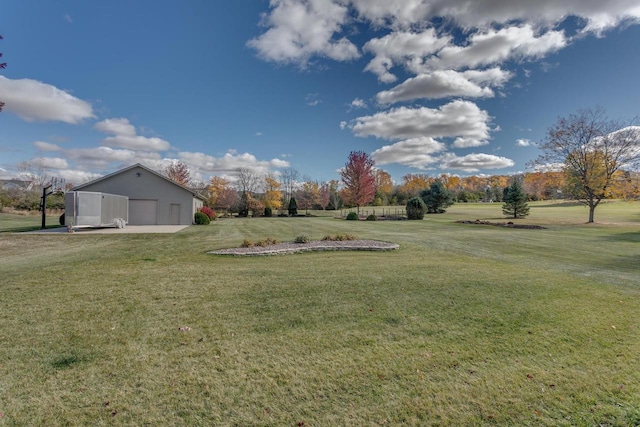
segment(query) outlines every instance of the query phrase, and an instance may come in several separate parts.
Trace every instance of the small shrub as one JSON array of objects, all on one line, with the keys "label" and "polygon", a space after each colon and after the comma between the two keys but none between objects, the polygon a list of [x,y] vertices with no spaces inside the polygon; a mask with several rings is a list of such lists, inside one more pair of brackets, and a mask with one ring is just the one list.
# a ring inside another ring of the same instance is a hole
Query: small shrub
[{"label": "small shrub", "polygon": [[240,246],[243,248],[248,248],[253,247],[255,246],[254,242],[248,239],[244,239]]},{"label": "small shrub", "polygon": [[305,234],[301,234],[296,237],[294,241],[296,243],[308,243],[310,242],[310,238],[309,236]]},{"label": "small shrub", "polygon": [[59,220],[59,224],[62,226],[66,225],[65,224],[65,215],[64,213],[60,215]]},{"label": "small shrub", "polygon": [[204,206],[198,210],[201,212],[205,214],[210,220],[214,220],[216,218],[216,214],[214,210],[208,207]]},{"label": "small shrub", "polygon": [[268,245],[274,245],[279,243],[280,242],[276,239],[272,237],[267,237],[266,240],[265,240]]},{"label": "small shrub", "polygon": [[201,212],[196,212],[194,216],[194,220],[195,224],[200,225],[206,225],[210,224],[210,220],[208,216],[205,213]]},{"label": "small shrub", "polygon": [[413,197],[407,202],[406,206],[407,218],[410,220],[422,220],[424,217],[426,209],[426,205],[422,199],[418,197]]},{"label": "small shrub", "polygon": [[267,217],[271,217],[273,216],[273,212],[271,207],[267,206],[264,210],[264,216]]},{"label": "small shrub", "polygon": [[359,218],[357,213],[355,212],[351,212],[347,215],[346,220],[358,220]]},{"label": "small shrub", "polygon": [[368,216],[367,215],[366,221],[377,221],[377,216],[373,214],[372,214]]},{"label": "small shrub", "polygon": [[328,234],[330,235],[326,235],[321,239],[324,241],[347,241],[356,240],[357,238],[355,235],[347,233],[343,234],[338,234],[334,235]]}]

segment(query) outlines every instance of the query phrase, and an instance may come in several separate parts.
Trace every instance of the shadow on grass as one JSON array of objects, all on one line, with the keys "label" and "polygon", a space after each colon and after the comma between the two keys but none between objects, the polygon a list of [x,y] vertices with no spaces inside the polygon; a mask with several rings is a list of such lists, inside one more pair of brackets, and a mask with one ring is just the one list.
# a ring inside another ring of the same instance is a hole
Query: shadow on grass
[{"label": "shadow on grass", "polygon": [[[37,226],[21,226],[5,228],[0,229],[0,234],[5,233],[19,233],[23,232],[36,231],[41,229],[39,225]],[[47,229],[58,228],[61,226],[59,225],[49,225],[45,228]]]},{"label": "shadow on grass", "polygon": [[621,242],[625,242],[640,243],[640,231],[636,232],[631,232],[621,233],[609,234],[601,237],[603,239],[608,241]]},{"label": "shadow on grass", "polygon": [[537,205],[535,205],[535,208],[551,208],[566,207],[585,206],[584,204],[576,201],[568,201],[564,202],[552,203],[541,205],[543,204]]},{"label": "shadow on grass", "polygon": [[57,355],[51,359],[50,364],[51,367],[57,370],[70,368],[78,364],[89,361],[89,357],[80,353],[76,351],[69,351]]}]

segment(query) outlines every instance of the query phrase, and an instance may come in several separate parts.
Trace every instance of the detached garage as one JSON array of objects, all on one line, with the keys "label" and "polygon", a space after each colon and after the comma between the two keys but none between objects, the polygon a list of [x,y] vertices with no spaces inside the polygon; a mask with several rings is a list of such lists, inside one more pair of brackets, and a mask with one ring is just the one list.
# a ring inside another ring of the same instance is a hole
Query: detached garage
[{"label": "detached garage", "polygon": [[204,198],[198,194],[176,183],[159,173],[140,164],[137,164],[76,187],[71,191],[99,192],[125,196],[129,197],[129,206],[128,225],[189,225],[193,223],[194,215],[203,205]]}]

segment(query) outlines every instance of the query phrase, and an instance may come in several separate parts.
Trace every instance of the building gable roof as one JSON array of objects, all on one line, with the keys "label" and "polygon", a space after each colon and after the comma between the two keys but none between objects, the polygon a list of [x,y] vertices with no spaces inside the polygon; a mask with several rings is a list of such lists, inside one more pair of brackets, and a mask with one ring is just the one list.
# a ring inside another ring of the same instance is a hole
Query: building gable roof
[{"label": "building gable roof", "polygon": [[77,186],[72,189],[72,191],[80,191],[84,188],[89,186],[109,179],[114,176],[121,174],[136,168],[141,168],[147,172],[151,173],[173,185],[174,185],[190,193],[195,197],[202,200],[206,200],[203,196],[196,192],[184,186],[177,183],[165,176],[139,163],[135,164],[112,173],[104,176],[83,184]]}]

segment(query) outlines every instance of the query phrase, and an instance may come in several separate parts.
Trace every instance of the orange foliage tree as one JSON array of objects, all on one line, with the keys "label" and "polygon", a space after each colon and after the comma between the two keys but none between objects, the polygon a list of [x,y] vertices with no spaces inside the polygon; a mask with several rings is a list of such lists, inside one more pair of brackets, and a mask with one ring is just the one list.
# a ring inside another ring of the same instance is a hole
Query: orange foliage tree
[{"label": "orange foliage tree", "polygon": [[371,202],[374,198],[376,193],[376,178],[374,170],[375,162],[368,154],[362,151],[354,151],[350,153],[347,163],[340,173],[344,185],[343,196],[345,203],[353,205],[357,207],[359,212],[359,207],[364,206]]}]

